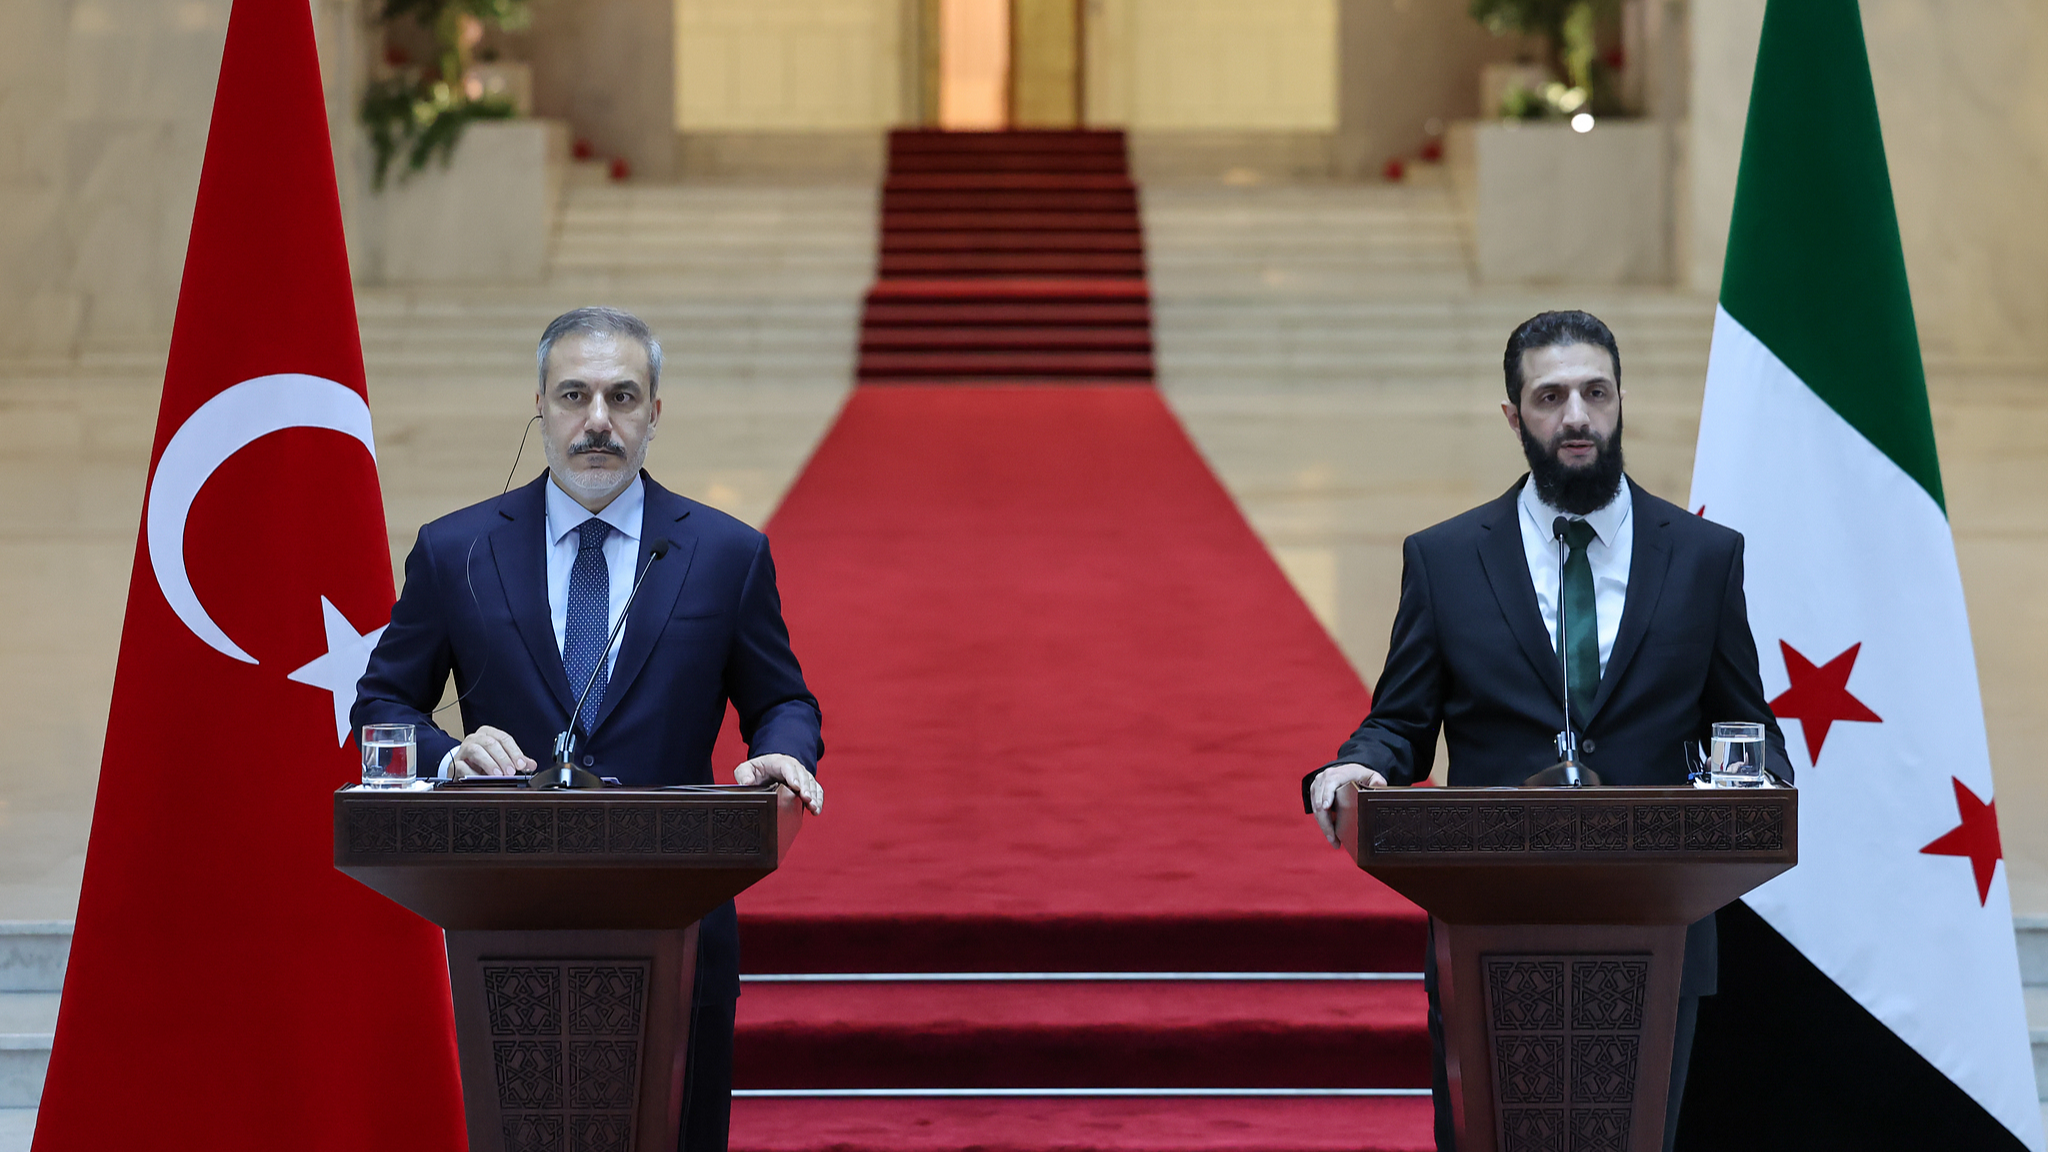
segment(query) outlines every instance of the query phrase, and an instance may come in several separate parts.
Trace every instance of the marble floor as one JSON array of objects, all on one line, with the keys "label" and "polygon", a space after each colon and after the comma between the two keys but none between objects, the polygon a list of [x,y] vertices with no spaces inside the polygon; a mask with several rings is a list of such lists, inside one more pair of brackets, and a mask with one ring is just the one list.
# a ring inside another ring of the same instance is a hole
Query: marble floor
[{"label": "marble floor", "polygon": [[[1624,350],[1631,471],[1650,490],[1680,499],[1687,491],[1712,301],[1664,290],[1492,290],[1470,284],[1463,228],[1442,188],[1422,186],[1156,187],[1145,194],[1163,388],[1196,441],[1306,599],[1368,680],[1377,675],[1393,610],[1402,536],[1498,493],[1519,473],[1518,453],[1498,414],[1500,345],[1515,322],[1544,307],[1586,306],[1614,325]],[[757,523],[767,518],[849,388],[860,296],[872,275],[874,192],[868,188],[582,187],[572,191],[547,282],[535,287],[363,292],[359,303],[395,565],[421,521],[499,490],[531,403],[532,343],[547,318],[576,303],[613,302],[642,312],[668,345],[667,417],[649,463],[666,484]],[[77,363],[0,365],[0,417],[33,434],[0,451],[0,483],[12,497],[0,510],[0,721],[15,752],[0,764],[0,919],[68,919],[75,906],[162,366],[146,359],[88,359]],[[1973,619],[2017,911],[2048,912],[2048,775],[2028,754],[2048,733],[2037,698],[2048,681],[2048,608],[2033,591],[2048,561],[2048,511],[2031,495],[2048,487],[2048,377],[1942,371],[1931,384],[1950,502]],[[539,469],[538,447],[528,445],[520,474]]]}]

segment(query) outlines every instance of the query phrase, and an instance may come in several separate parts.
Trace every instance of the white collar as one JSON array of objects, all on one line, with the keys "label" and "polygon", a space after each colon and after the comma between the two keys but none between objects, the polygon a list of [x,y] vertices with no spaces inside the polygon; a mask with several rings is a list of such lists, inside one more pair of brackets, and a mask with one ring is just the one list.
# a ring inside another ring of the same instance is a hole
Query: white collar
[{"label": "white collar", "polygon": [[[1599,541],[1608,547],[1615,546],[1617,535],[1630,516],[1632,505],[1630,485],[1624,475],[1614,496],[1607,504],[1582,518],[1594,529]],[[1551,539],[1554,520],[1561,515],[1571,519],[1581,518],[1561,512],[1537,495],[1535,480],[1531,476],[1524,483],[1519,503],[1523,513],[1537,527],[1540,538]]]},{"label": "white collar", "polygon": [[594,518],[600,519],[628,538],[638,542],[642,525],[645,497],[645,480],[638,475],[598,513],[591,513],[561,488],[551,473],[544,490],[549,543],[557,543],[588,520]]}]

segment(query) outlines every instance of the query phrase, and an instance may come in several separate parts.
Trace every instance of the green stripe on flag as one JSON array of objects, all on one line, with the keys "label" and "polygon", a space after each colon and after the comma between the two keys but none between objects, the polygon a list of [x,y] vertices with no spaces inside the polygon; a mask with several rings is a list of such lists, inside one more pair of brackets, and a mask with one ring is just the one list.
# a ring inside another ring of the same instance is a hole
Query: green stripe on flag
[{"label": "green stripe on flag", "polygon": [[1763,27],[1748,115],[1720,299],[1722,305],[1840,415],[1918,482],[1946,510],[1916,330],[1857,0],[1770,0]]}]

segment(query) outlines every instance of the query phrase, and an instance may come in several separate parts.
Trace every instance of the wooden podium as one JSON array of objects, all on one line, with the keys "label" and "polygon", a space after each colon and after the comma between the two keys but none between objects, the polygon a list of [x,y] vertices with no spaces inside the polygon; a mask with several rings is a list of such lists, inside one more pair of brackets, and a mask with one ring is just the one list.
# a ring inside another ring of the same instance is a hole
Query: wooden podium
[{"label": "wooden podium", "polygon": [[344,788],[334,796],[334,854],[336,868],[445,929],[470,1150],[479,1152],[672,1152],[678,1144],[699,919],[777,868],[801,825],[802,806],[788,791],[770,786],[534,791],[515,786],[453,786],[425,792]]},{"label": "wooden podium", "polygon": [[1432,788],[1359,790],[1348,785],[1339,794],[1339,832],[1361,868],[1431,913],[1457,1143],[1462,1152],[1657,1152],[1661,1148],[1687,926],[1797,863],[1797,792],[1788,788],[1605,787],[1512,789]]}]

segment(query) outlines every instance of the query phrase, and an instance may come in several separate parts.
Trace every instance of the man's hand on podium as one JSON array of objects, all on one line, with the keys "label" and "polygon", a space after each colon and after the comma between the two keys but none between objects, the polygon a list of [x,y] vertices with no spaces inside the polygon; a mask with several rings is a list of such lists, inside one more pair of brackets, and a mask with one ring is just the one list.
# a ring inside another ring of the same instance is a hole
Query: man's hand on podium
[{"label": "man's hand on podium", "polygon": [[1338,834],[1335,809],[1339,789],[1346,784],[1355,784],[1362,788],[1387,787],[1387,780],[1377,771],[1358,764],[1345,763],[1331,766],[1316,776],[1311,786],[1311,806],[1314,816],[1328,843],[1334,848],[1342,848]]},{"label": "man's hand on podium", "polygon": [[469,733],[454,753],[450,767],[452,777],[484,776],[507,776],[532,773],[537,767],[536,762],[523,754],[513,737],[505,732],[490,726],[480,726],[475,733]]},{"label": "man's hand on podium", "polygon": [[811,773],[795,758],[782,754],[767,754],[746,761],[737,766],[734,773],[735,783],[744,786],[754,785],[772,779],[787,787],[799,797],[813,815],[822,815],[823,790]]}]

